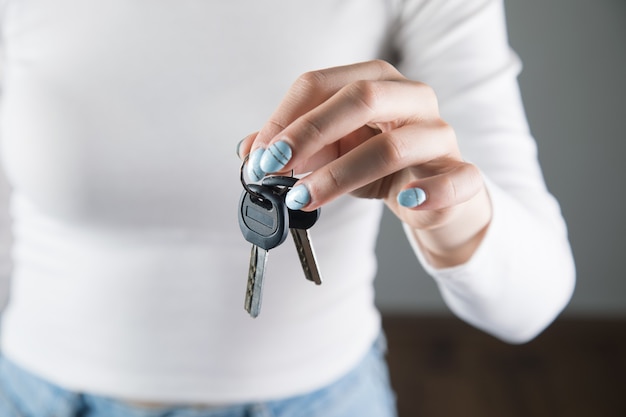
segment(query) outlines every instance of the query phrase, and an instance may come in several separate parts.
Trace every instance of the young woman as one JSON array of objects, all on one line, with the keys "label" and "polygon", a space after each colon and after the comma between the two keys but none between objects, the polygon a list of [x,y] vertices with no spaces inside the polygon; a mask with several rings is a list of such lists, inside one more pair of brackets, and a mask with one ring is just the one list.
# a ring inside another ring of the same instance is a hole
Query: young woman
[{"label": "young woman", "polygon": [[[402,221],[417,258],[437,283],[447,304],[460,318],[510,343],[526,342],[544,329],[568,302],[574,284],[574,268],[564,222],[555,199],[546,190],[517,89],[518,59],[508,46],[501,0],[320,0],[313,2],[249,1],[5,0],[2,7],[2,108],[0,118],[3,166],[12,189],[13,236],[11,294],[3,315],[0,376],[0,416],[394,416],[396,411],[384,361],[384,341],[372,286],[376,268],[374,246],[384,204]],[[243,190],[239,176],[242,160],[248,158],[244,170],[248,181],[292,171],[301,179],[285,197],[290,208],[308,210],[323,206],[323,215],[311,232],[324,281],[319,288],[306,281],[290,240],[269,253],[261,314],[254,320],[243,309],[250,249],[237,226],[237,203]]]}]

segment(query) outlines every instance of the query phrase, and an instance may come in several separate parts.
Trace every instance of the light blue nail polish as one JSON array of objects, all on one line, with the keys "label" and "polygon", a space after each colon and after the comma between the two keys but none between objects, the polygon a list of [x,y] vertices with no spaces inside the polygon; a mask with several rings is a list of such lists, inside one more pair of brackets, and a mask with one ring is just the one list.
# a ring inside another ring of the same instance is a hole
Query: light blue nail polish
[{"label": "light blue nail polish", "polygon": [[424,203],[426,199],[426,195],[424,191],[420,188],[411,188],[400,192],[397,197],[397,201],[401,206],[409,208],[414,208]]},{"label": "light blue nail polish", "polygon": [[249,178],[253,181],[259,181],[265,176],[265,172],[261,169],[260,165],[260,161],[265,151],[264,149],[260,148],[250,154],[247,164],[247,171]]},{"label": "light blue nail polish", "polygon": [[297,186],[292,189],[286,194],[285,201],[288,208],[294,210],[300,210],[310,202],[311,198],[310,194],[308,190],[303,184]]},{"label": "light blue nail polish", "polygon": [[264,154],[260,161],[260,168],[267,173],[273,173],[280,170],[288,163],[292,156],[292,149],[285,141],[279,141],[270,146]]}]

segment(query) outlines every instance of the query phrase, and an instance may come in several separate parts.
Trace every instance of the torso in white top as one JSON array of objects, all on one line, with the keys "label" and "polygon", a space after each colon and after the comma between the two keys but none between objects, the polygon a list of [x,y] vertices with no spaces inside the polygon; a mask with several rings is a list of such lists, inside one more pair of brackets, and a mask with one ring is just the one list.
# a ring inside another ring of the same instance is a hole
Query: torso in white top
[{"label": "torso in white top", "polygon": [[[304,279],[291,241],[270,252],[262,313],[256,321],[249,318],[243,308],[250,245],[244,241],[237,226],[236,205],[242,190],[235,147],[239,140],[261,126],[296,76],[308,70],[390,56],[392,37],[414,63],[404,67],[411,76],[441,84],[444,106],[451,97],[450,115],[461,133],[466,128],[468,140],[460,139],[469,159],[497,163],[470,140],[477,131],[472,124],[494,108],[490,107],[456,119],[455,103],[475,100],[466,87],[501,70],[504,85],[503,121],[520,135],[506,145],[510,153],[533,148],[516,95],[513,69],[518,67],[505,44],[494,47],[493,58],[470,65],[462,77],[445,73],[459,67],[458,54],[437,56],[469,33],[478,33],[469,44],[501,32],[499,8],[486,1],[448,2],[458,12],[408,1],[401,15],[400,2],[375,0],[295,2],[267,1],[181,1],[7,0],[2,15],[2,108],[0,129],[2,162],[14,191],[12,206],[15,242],[11,302],[3,317],[2,349],[6,355],[24,367],[67,388],[147,401],[233,402],[298,394],[330,382],[355,365],[379,332],[379,315],[373,304],[374,250],[382,202],[344,197],[323,208],[321,219],[312,232],[325,283],[318,288]],[[446,32],[439,43],[416,35],[419,46],[395,33],[393,24],[413,14],[411,30],[430,22]],[[512,176],[530,178],[531,186],[546,202],[540,212],[559,217],[545,191],[532,153]],[[452,30],[456,18],[471,22]]]}]

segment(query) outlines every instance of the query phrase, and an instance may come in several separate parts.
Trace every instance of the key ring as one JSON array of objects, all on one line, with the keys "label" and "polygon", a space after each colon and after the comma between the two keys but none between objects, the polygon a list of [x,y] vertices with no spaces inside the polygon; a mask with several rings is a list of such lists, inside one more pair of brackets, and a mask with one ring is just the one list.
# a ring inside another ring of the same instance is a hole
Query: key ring
[{"label": "key ring", "polygon": [[264,199],[261,194],[252,190],[245,181],[244,176],[244,170],[245,166],[248,161],[250,155],[246,155],[241,166],[240,171],[240,180],[242,185],[246,192],[255,197],[263,201]]},{"label": "key ring", "polygon": [[[259,199],[264,200],[263,196],[260,193],[253,191],[245,181],[244,175],[244,171],[245,165],[248,161],[249,157],[249,153],[244,159],[240,169],[240,180],[242,185],[246,192]],[[287,187],[285,187],[277,194],[282,196],[290,189]],[[294,176],[294,171],[292,168],[290,176],[292,179]]]}]

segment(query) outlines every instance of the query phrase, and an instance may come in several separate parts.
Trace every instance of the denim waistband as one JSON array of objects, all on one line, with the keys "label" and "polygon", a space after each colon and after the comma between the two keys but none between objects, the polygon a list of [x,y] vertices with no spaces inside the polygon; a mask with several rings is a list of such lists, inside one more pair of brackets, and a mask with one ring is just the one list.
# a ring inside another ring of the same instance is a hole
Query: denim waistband
[{"label": "denim waistband", "polygon": [[357,415],[361,417],[395,417],[395,397],[390,386],[388,371],[384,358],[386,351],[386,338],[381,334],[376,340],[368,353],[354,369],[330,385],[310,393],[280,400],[221,406],[190,406],[146,407],[107,397],[70,391],[42,379],[28,372],[0,355],[0,417],[263,417],[292,416],[313,417],[318,415],[344,417]]}]

